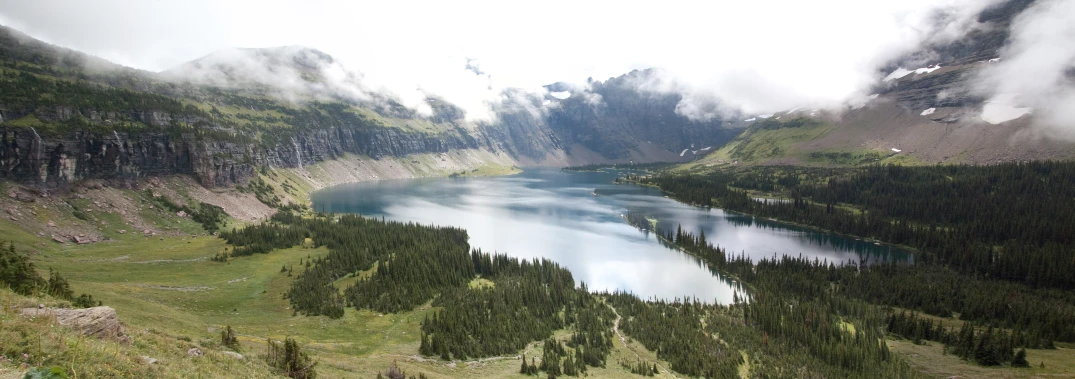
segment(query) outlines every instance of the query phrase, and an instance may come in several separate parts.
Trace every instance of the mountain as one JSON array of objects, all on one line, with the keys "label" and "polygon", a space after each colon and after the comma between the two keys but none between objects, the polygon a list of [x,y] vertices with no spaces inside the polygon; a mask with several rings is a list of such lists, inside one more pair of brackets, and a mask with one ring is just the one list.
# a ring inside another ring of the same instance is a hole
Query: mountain
[{"label": "mountain", "polygon": [[[0,27],[0,145],[0,176],[25,183],[59,187],[81,179],[97,178],[124,181],[156,175],[191,174],[206,187],[244,184],[260,166],[300,167],[353,155],[375,159],[466,151],[521,166],[555,166],[596,163],[672,161],[689,159],[681,150],[703,145],[718,146],[736,134],[725,128],[722,120],[694,121],[675,113],[676,96],[646,93],[624,84],[645,71],[591,84],[592,90],[576,89],[577,97],[555,98],[522,93],[497,108],[496,122],[466,122],[463,109],[430,95],[426,112],[405,107],[390,94],[375,92],[364,86],[362,74],[348,70],[328,54],[309,48],[230,49],[211,54],[160,73],[127,68],[86,54],[41,42],[10,28]],[[585,102],[583,94],[605,101]]]},{"label": "mountain", "polygon": [[992,5],[979,13],[971,30],[960,38],[944,42],[928,43],[919,50],[893,60],[878,74],[884,77],[871,96],[837,111],[803,108],[776,113],[771,119],[758,119],[730,143],[696,163],[705,164],[734,163],[838,165],[884,162],[921,164],[928,163],[963,163],[978,164],[1037,159],[1075,159],[1075,143],[1060,139],[1043,137],[1034,126],[1034,111],[1015,102],[991,101],[973,91],[983,69],[1002,60],[1002,49],[1009,41],[1013,19],[1033,4],[1033,0],[1013,0]]}]

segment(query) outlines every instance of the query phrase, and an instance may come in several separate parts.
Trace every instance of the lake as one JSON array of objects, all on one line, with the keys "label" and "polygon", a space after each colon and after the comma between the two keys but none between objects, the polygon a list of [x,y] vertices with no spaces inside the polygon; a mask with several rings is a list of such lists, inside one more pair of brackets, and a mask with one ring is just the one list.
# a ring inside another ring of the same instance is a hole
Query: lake
[{"label": "lake", "polygon": [[686,205],[668,198],[658,189],[627,184],[613,184],[619,172],[563,172],[553,169],[537,169],[510,176],[465,178],[430,178],[363,182],[329,187],[311,195],[315,209],[338,213],[354,213],[393,220],[462,227],[468,231],[471,246],[527,259],[545,257],[567,267],[577,281],[586,283],[591,290],[624,290],[645,298],[657,297],[666,299],[692,297],[709,302],[730,303],[736,285],[707,269],[698,259],[662,245],[656,235],[629,225],[623,217],[629,210],[657,219],[662,227],[674,229],[677,224],[694,233],[704,230],[707,240],[735,254],[745,253],[754,260],[786,254],[839,262],[910,261],[912,255],[900,249],[716,209],[707,209]]}]

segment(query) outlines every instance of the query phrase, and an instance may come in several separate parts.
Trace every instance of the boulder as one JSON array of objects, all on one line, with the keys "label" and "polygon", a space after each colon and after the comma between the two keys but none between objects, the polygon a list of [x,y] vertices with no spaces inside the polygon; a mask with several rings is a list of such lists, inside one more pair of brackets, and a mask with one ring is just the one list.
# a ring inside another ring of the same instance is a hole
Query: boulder
[{"label": "boulder", "polygon": [[140,358],[142,362],[148,365],[156,364],[158,361],[157,359],[147,356],[141,356]]},{"label": "boulder", "polygon": [[233,358],[237,360],[243,360],[244,358],[245,357],[241,354],[234,352],[229,351],[225,351],[222,353]]},{"label": "boulder", "polygon": [[21,310],[21,315],[34,317],[47,316],[55,317],[57,323],[80,331],[82,334],[104,339],[112,339],[124,343],[128,343],[129,339],[113,308],[105,306],[81,309],[55,308],[40,307],[36,308],[25,308]]},{"label": "boulder", "polygon": [[195,347],[196,348],[192,348],[187,351],[187,355],[190,357],[199,357],[204,355],[204,354],[200,349]]}]

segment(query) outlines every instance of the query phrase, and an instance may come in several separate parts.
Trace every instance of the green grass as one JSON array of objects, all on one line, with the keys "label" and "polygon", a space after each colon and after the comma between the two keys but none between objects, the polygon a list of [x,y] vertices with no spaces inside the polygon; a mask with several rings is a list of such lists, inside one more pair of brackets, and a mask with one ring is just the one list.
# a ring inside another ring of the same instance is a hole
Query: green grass
[{"label": "green grass", "polygon": [[472,289],[479,288],[491,288],[495,287],[495,283],[487,279],[481,278],[479,277],[474,279],[468,283],[468,287]]},{"label": "green grass", "polygon": [[820,124],[791,128],[750,130],[746,132],[731,143],[714,153],[712,158],[707,157],[707,161],[713,159],[738,160],[750,162],[755,162],[787,156],[798,156],[799,152],[796,145],[819,137],[831,130],[832,125]]},{"label": "green grass", "polygon": [[[294,266],[295,275],[302,270],[299,261],[324,255],[328,250],[299,247],[275,251],[269,254],[235,258],[225,263],[207,260],[226,246],[221,239],[213,237],[147,237],[127,235],[123,238],[89,245],[40,244],[40,238],[28,232],[2,225],[18,246],[35,246],[40,253],[35,260],[40,269],[54,267],[66,276],[77,293],[90,293],[116,310],[120,318],[140,339],[154,341],[122,351],[126,364],[138,367],[137,356],[148,355],[161,359],[181,359],[189,347],[197,346],[213,354],[212,361],[186,361],[182,366],[170,365],[150,376],[196,377],[199,372],[211,377],[227,376],[221,370],[238,367],[267,375],[268,369],[256,357],[264,351],[265,338],[282,339],[289,336],[296,339],[312,357],[320,361],[319,372],[323,377],[371,377],[395,363],[410,374],[425,373],[431,377],[516,377],[520,361],[515,355],[481,362],[445,362],[417,357],[421,322],[434,308],[427,304],[411,312],[388,314],[347,309],[343,318],[295,316],[283,296],[292,278],[280,272],[282,266]],[[615,358],[642,353],[651,362],[657,358],[635,342],[629,351],[618,342],[606,369],[591,368],[590,374],[599,377],[634,377],[618,365]],[[220,356],[218,328],[231,325],[238,334],[242,352],[254,360],[241,363],[230,363],[230,358]],[[540,357],[540,342],[529,346],[528,357]],[[342,285],[373,273],[372,269],[336,283]],[[478,278],[471,284],[475,287],[493,285],[488,280]],[[570,332],[561,331],[557,334],[566,339]],[[106,362],[102,357],[96,365]]]},{"label": "green grass", "polygon": [[891,157],[892,153],[881,150],[867,149],[831,149],[825,150],[813,151],[809,153],[803,154],[804,162],[814,164],[846,166],[854,166],[866,164],[874,164]]},{"label": "green grass", "polygon": [[[76,290],[89,292],[116,309],[122,320],[133,328],[148,330],[172,338],[186,338],[204,346],[214,346],[219,334],[209,329],[231,325],[237,332],[244,351],[260,352],[265,338],[282,339],[288,336],[295,338],[321,363],[320,372],[326,377],[371,377],[396,361],[404,370],[450,377],[514,377],[520,361],[514,358],[450,367],[447,362],[421,361],[415,357],[419,343],[421,321],[433,309],[428,303],[413,311],[399,314],[386,314],[348,309],[343,318],[293,316],[288,303],[282,297],[291,279],[279,271],[283,265],[294,265],[296,274],[300,271],[299,261],[324,255],[328,250],[297,247],[267,254],[233,259],[226,263],[214,262],[205,259],[226,247],[222,240],[212,237],[168,237],[106,242],[90,245],[61,248],[39,261],[40,265],[54,267],[65,273]],[[608,369],[593,371],[603,377],[623,376],[618,366],[610,364]],[[487,279],[476,279],[472,286],[493,285]],[[539,356],[540,348],[527,356]]]},{"label": "green grass", "polygon": [[37,128],[44,127],[45,123],[40,120],[33,114],[30,114],[23,117],[14,120],[6,121],[7,125],[12,126],[26,128],[34,127]]},{"label": "green grass", "polygon": [[[1027,349],[1027,358],[1031,365],[1031,368],[991,367],[985,367],[964,361],[953,355],[943,353],[941,344],[931,341],[924,345],[916,345],[907,340],[888,340],[888,344],[893,351],[898,353],[909,362],[911,366],[927,375],[935,377],[999,378],[1026,378],[1063,377],[1070,378],[1075,376],[1075,348],[1072,344],[1058,344],[1058,349],[1050,350]],[[1040,367],[1043,362],[1045,367]]]}]

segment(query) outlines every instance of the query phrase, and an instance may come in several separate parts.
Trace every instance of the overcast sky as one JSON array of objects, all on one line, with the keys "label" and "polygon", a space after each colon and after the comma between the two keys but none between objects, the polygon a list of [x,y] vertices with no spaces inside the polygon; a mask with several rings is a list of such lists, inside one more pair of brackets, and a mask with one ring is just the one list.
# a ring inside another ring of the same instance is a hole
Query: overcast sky
[{"label": "overcast sky", "polygon": [[[482,104],[508,86],[537,90],[541,85],[559,81],[582,83],[589,77],[601,80],[638,68],[663,67],[675,90],[753,112],[771,112],[803,105],[829,105],[859,94],[880,78],[876,70],[890,59],[912,50],[925,40],[957,33],[989,0],[784,0],[656,2],[599,1],[499,1],[477,2],[437,1],[278,1],[32,0],[0,0],[0,22],[43,40],[99,56],[124,65],[154,71],[164,70],[218,50],[233,47],[309,46],[328,53],[388,89],[402,93],[417,89],[441,95],[460,104]],[[933,29],[936,12],[946,12],[954,21],[948,31]],[[482,78],[464,69],[467,57],[474,58],[490,78]]]}]

